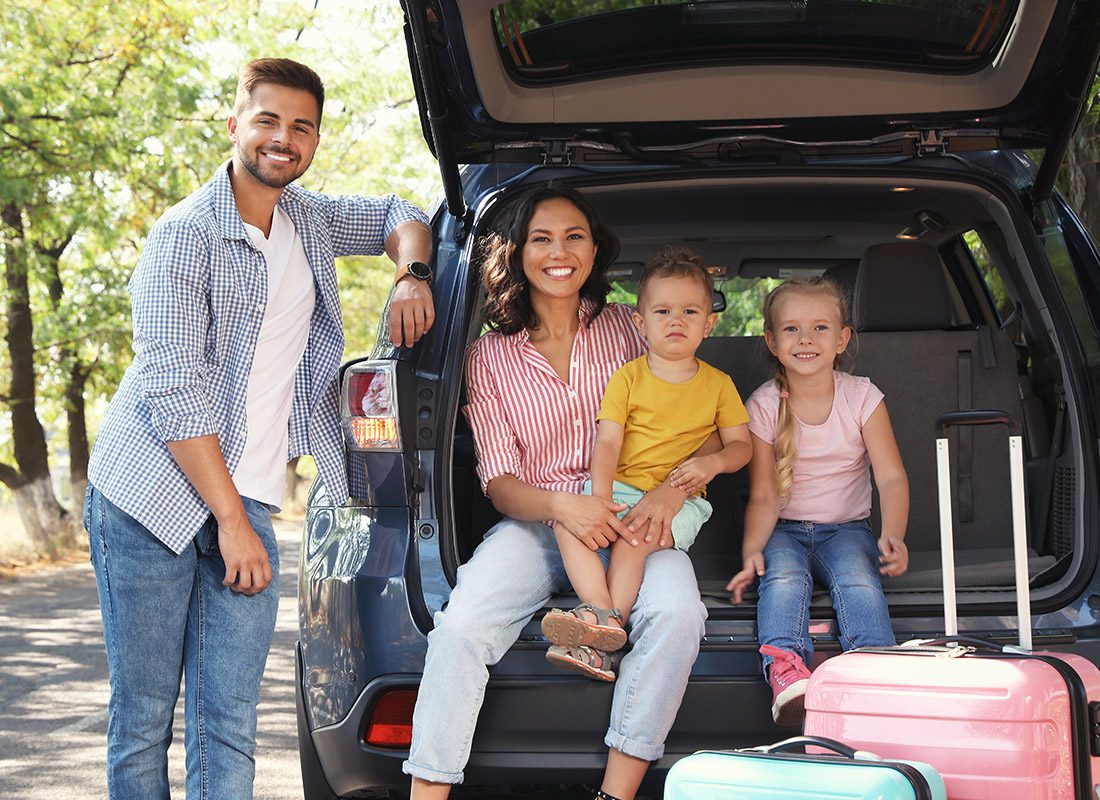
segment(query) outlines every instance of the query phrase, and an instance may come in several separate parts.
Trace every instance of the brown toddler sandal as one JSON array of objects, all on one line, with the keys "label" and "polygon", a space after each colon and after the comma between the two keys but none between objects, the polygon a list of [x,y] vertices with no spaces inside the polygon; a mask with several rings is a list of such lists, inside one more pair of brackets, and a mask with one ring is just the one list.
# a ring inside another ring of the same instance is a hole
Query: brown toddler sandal
[{"label": "brown toddler sandal", "polygon": [[[541,626],[542,632],[552,644],[567,647],[585,646],[606,652],[613,652],[622,648],[627,642],[627,633],[621,626],[623,622],[623,615],[617,608],[607,609],[597,608],[585,602],[568,611],[553,609],[542,618]],[[595,622],[590,621],[583,616],[583,612],[589,612],[597,618]],[[619,622],[620,626],[610,626],[609,621],[613,618]]]},{"label": "brown toddler sandal", "polygon": [[570,671],[579,672],[599,681],[612,682],[616,680],[616,674],[614,670],[617,660],[614,656],[598,649],[586,646],[563,646],[553,645],[547,650],[546,659],[557,666]]}]

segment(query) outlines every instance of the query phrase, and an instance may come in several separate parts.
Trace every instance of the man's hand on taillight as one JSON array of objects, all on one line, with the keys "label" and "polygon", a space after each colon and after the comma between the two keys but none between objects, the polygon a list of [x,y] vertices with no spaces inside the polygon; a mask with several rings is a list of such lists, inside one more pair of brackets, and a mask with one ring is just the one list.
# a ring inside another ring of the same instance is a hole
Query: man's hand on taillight
[{"label": "man's hand on taillight", "polygon": [[406,275],[395,286],[390,303],[388,319],[390,340],[396,346],[413,346],[431,327],[435,318],[435,314],[432,293],[428,283]]}]

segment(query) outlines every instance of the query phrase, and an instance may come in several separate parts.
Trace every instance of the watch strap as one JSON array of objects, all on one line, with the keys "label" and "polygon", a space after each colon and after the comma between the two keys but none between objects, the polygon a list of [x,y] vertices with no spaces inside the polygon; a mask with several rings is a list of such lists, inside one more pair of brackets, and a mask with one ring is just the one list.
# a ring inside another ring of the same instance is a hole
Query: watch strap
[{"label": "watch strap", "polygon": [[426,283],[430,283],[432,278],[430,267],[422,262],[408,262],[398,267],[395,279],[395,285],[405,277],[410,275],[416,279]]}]

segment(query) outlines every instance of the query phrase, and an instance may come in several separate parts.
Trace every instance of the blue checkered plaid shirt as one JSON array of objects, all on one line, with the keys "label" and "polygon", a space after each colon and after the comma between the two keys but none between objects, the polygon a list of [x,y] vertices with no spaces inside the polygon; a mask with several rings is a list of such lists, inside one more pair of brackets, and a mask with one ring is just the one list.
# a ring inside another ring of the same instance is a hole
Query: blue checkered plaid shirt
[{"label": "blue checkered plaid shirt", "polygon": [[[233,198],[227,162],[207,184],[166,213],[153,227],[129,286],[132,297],[134,359],[111,402],[91,456],[88,479],[106,497],[179,554],[192,540],[210,512],[167,449],[165,442],[217,434],[229,472],[235,471],[245,444],[247,381],[267,299],[267,272],[263,256],[247,235]],[[314,274],[317,296],[306,349],[296,374],[289,430],[289,458],[311,453],[330,496],[338,501],[348,498],[342,439],[338,424],[337,376],[344,345],[334,257],[383,254],[385,240],[396,225],[408,220],[428,221],[422,211],[397,197],[326,196],[290,185],[278,201],[295,225]]]}]

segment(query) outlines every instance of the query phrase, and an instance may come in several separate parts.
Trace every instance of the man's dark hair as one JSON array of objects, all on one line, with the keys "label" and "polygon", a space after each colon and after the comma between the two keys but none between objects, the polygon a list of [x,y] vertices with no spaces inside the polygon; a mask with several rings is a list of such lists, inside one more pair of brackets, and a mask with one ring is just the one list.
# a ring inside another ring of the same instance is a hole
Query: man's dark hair
[{"label": "man's dark hair", "polygon": [[306,91],[313,95],[317,102],[318,110],[318,129],[322,115],[325,93],[324,86],[319,76],[309,67],[293,60],[282,58],[262,58],[250,62],[240,71],[234,103],[234,114],[239,115],[250,103],[253,90],[257,85],[266,83]]},{"label": "man's dark hair", "polygon": [[536,328],[540,324],[531,303],[530,288],[523,269],[522,256],[531,220],[538,205],[545,201],[561,198],[570,201],[586,218],[597,250],[592,272],[580,290],[580,299],[594,302],[594,309],[589,319],[589,323],[603,310],[610,287],[605,273],[617,257],[620,249],[619,242],[584,195],[569,187],[552,183],[546,183],[527,190],[508,202],[493,226],[494,230],[482,240],[482,279],[487,292],[487,320],[494,329],[506,335],[516,333],[525,328]]}]

